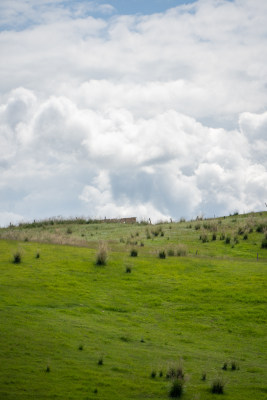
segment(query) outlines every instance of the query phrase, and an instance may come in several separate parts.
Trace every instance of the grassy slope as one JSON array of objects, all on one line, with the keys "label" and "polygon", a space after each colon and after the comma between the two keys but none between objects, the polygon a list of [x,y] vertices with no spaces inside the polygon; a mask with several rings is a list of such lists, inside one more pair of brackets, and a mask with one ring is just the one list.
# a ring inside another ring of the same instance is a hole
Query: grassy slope
[{"label": "grassy slope", "polygon": [[[55,229],[62,242],[81,244],[88,247],[77,247],[31,242],[0,241],[0,336],[0,399],[149,399],[167,399],[169,382],[157,375],[161,369],[165,374],[169,364],[182,358],[187,377],[185,399],[207,400],[214,397],[209,390],[211,380],[220,374],[226,381],[225,399],[267,399],[266,372],[266,280],[267,250],[259,248],[264,233],[257,233],[254,228],[266,218],[266,214],[250,216],[237,216],[210,222],[217,225],[217,241],[202,243],[199,239],[200,233],[206,232],[211,238],[211,229],[204,230],[202,221],[200,230],[194,229],[198,222],[160,225],[165,235],[154,237],[150,232],[158,227],[118,225],[71,225],[72,234],[66,232],[67,226],[54,226],[34,229],[14,228],[0,230],[2,237],[12,236],[23,239],[53,241]],[[99,239],[108,240],[111,256],[106,267],[95,267],[95,248]],[[253,229],[245,241],[239,234],[239,243],[233,247],[218,239],[222,231],[235,235],[240,226]],[[156,256],[159,249],[174,248],[179,243],[186,243],[188,251],[188,257],[169,257],[162,261]],[[221,371],[222,363],[236,360],[241,368],[236,371]],[[23,253],[22,264],[11,264],[12,254],[19,247]],[[128,242],[138,242],[138,257],[130,258]],[[125,265],[132,266],[132,274],[125,274]],[[207,372],[207,382],[201,382],[202,371]],[[149,376],[154,368],[158,373],[154,380]],[[102,356],[104,361],[102,367],[97,364]],[[40,260],[34,257],[37,251],[41,254]],[[152,238],[147,240],[147,228]],[[45,372],[48,364],[51,372]],[[141,240],[145,247],[139,247]]]}]

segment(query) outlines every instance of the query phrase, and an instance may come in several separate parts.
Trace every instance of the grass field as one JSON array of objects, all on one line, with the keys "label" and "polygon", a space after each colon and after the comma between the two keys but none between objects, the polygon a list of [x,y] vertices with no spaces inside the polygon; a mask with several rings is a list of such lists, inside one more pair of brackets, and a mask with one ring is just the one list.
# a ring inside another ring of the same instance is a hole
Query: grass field
[{"label": "grass field", "polygon": [[[102,399],[167,399],[172,382],[165,377],[171,365],[182,365],[185,374],[183,400],[206,400],[223,397],[230,400],[267,399],[266,319],[267,292],[266,287],[267,249],[261,247],[267,229],[267,212],[245,215],[237,215],[219,219],[154,225],[140,224],[61,223],[56,222],[5,228],[0,230],[0,338],[0,399],[12,400],[45,399]],[[99,240],[106,242],[108,249],[108,260],[106,266],[97,266],[95,262]],[[225,384],[223,396],[211,393],[211,384],[218,376]],[[15,251],[20,251],[21,263],[12,263]],[[134,248],[138,253],[137,257],[130,257],[130,251]],[[166,253],[166,259],[158,258],[159,251]],[[185,256],[176,256],[180,248]],[[232,362],[237,364],[238,368],[231,368]],[[227,370],[221,368],[227,362]]]}]

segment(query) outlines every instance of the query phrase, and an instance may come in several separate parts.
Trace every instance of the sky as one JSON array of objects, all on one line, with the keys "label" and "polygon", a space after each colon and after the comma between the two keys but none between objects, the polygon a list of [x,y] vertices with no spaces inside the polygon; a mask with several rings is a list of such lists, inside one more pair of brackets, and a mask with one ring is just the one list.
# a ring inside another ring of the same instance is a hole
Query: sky
[{"label": "sky", "polygon": [[92,1],[68,0],[0,0],[0,227],[17,222],[60,216],[65,218],[80,216],[88,218],[128,217],[135,216],[140,220],[151,218],[153,222],[169,219],[222,216],[236,213],[266,210],[267,191],[267,2],[260,0],[200,0],[192,1],[170,0],[98,0]]}]

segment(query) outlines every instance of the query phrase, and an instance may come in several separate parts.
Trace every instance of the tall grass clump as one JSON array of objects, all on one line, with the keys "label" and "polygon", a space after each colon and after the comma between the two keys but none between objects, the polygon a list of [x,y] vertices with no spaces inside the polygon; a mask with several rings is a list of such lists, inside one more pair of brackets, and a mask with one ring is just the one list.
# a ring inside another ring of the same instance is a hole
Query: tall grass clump
[{"label": "tall grass clump", "polygon": [[96,265],[106,265],[107,263],[108,255],[108,251],[107,246],[105,242],[99,242],[98,251],[96,257]]},{"label": "tall grass clump", "polygon": [[171,387],[169,393],[169,397],[174,398],[180,398],[182,396],[183,392],[184,381],[179,379],[176,379],[172,382]]},{"label": "tall grass clump", "polygon": [[217,378],[213,380],[211,387],[211,392],[217,394],[222,394],[224,393],[224,389],[225,383],[222,378]]},{"label": "tall grass clump", "polygon": [[179,256],[183,257],[187,255],[187,247],[183,244],[179,244],[177,247],[177,256]]}]

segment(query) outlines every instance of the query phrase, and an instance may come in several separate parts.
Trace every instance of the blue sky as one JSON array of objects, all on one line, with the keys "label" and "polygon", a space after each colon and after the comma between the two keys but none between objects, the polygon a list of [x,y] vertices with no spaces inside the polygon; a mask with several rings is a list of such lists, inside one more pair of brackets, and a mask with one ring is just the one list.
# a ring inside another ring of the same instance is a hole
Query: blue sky
[{"label": "blue sky", "polygon": [[198,0],[185,7],[183,1],[86,1],[34,0],[0,0],[0,225],[55,216],[116,217],[136,216],[140,219],[194,218],[198,215],[210,216],[264,209],[267,198],[267,2],[260,0]]},{"label": "blue sky", "polygon": [[145,14],[151,14],[165,11],[170,8],[178,6],[184,4],[189,4],[194,2],[197,0],[117,0],[105,1],[103,0],[98,3],[108,3],[112,5],[115,9],[117,13],[122,14],[134,14],[138,13]]}]

